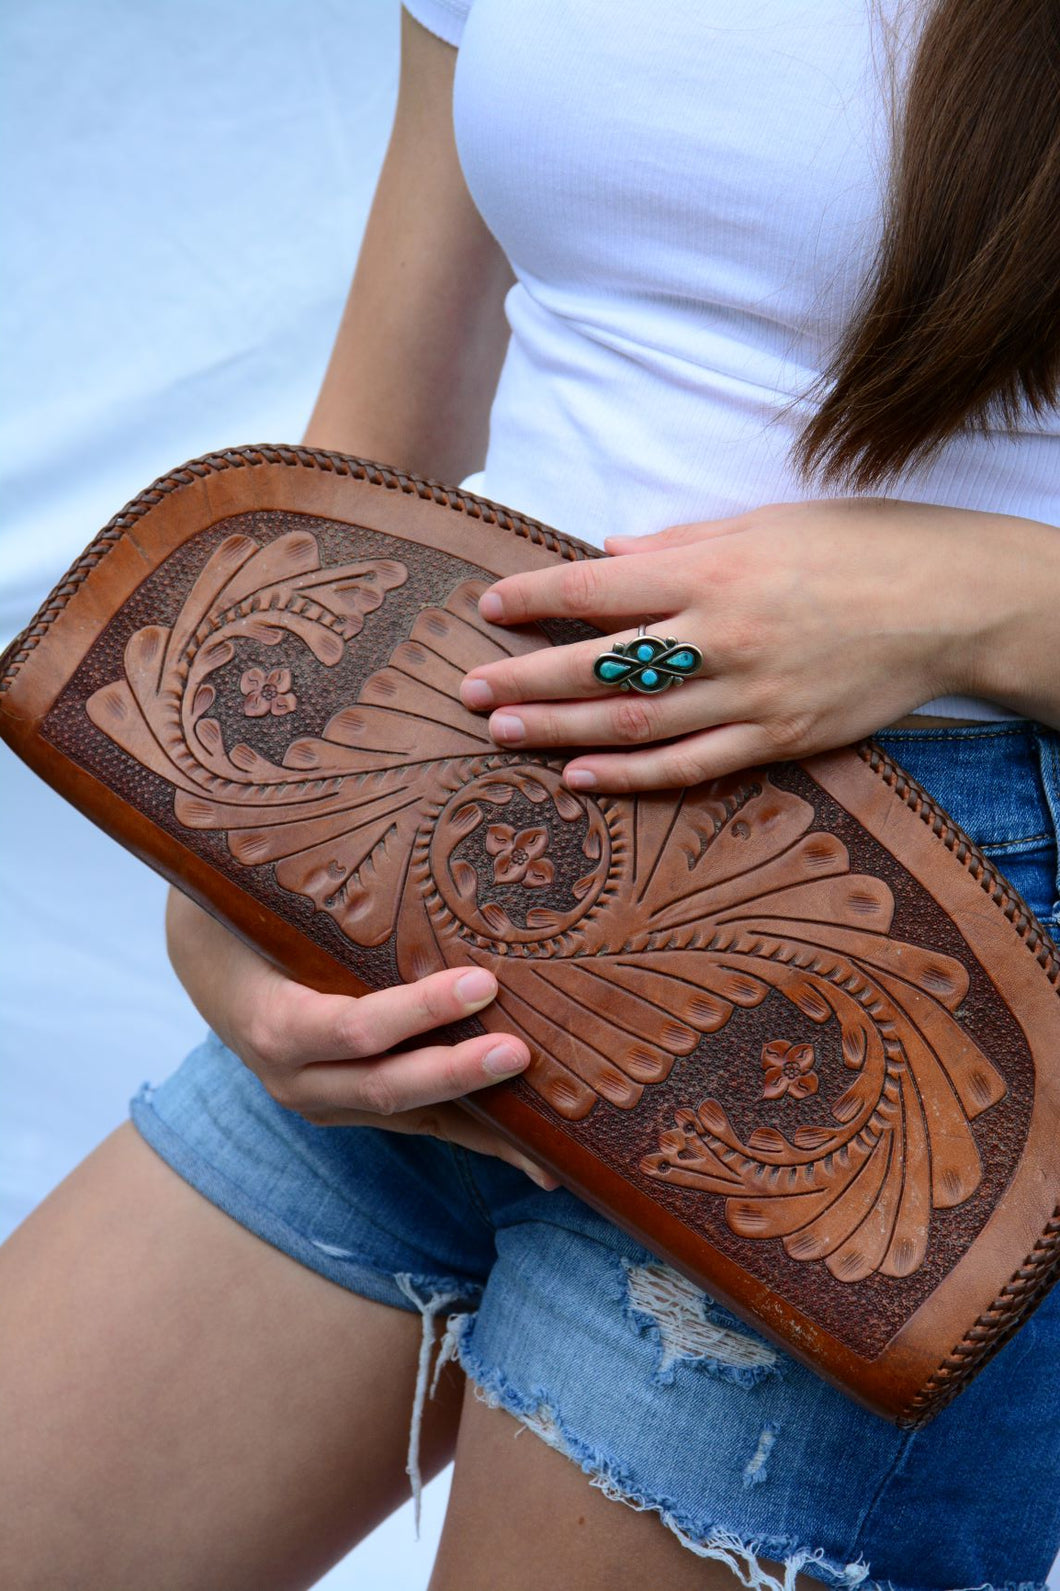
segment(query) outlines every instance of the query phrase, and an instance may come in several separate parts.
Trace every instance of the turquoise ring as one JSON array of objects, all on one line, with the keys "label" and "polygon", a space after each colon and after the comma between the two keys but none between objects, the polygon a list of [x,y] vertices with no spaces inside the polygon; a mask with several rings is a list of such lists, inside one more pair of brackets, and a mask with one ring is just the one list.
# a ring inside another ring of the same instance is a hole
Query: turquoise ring
[{"label": "turquoise ring", "polygon": [[611,649],[599,655],[593,665],[594,677],[602,683],[650,694],[658,693],[696,674],[703,666],[703,655],[700,649],[689,643],[647,634],[643,623],[633,641],[615,643]]}]

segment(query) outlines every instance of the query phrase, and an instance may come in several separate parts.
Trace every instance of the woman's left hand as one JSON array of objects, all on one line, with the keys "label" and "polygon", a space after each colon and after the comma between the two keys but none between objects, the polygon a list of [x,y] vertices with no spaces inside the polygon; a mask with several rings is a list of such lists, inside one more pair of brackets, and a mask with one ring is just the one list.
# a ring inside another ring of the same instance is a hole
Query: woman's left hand
[{"label": "woman's left hand", "polygon": [[[681,525],[644,537],[606,539],[607,558],[582,560],[503,578],[482,595],[479,612],[491,623],[516,624],[548,617],[573,617],[595,625],[611,640],[632,640],[637,626],[699,646],[705,658],[699,675],[653,696],[598,684],[592,665],[608,641],[592,640],[543,649],[471,670],[460,689],[465,706],[493,710],[489,730],[500,748],[579,748],[563,774],[570,786],[618,792],[691,785],[763,762],[807,755],[858,740],[938,695],[974,689],[977,656],[998,613],[990,576],[1009,517],[878,498],[802,502],[765,507],[732,519]],[[621,746],[620,753],[581,753],[585,746]]]}]

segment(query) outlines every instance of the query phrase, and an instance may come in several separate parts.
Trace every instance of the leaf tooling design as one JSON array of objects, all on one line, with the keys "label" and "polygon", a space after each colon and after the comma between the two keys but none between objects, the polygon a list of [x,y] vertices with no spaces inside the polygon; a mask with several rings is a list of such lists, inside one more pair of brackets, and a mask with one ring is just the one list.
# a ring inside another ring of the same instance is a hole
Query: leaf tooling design
[{"label": "leaf tooling design", "polygon": [[[790,1126],[761,1121],[740,1136],[720,1098],[679,1107],[640,1172],[720,1200],[734,1233],[781,1243],[795,1259],[821,1262],[840,1280],[912,1274],[924,1261],[932,1210],[959,1205],[981,1184],[982,1166],[970,1123],[1004,1096],[1004,1080],[959,1020],[969,975],[954,957],[891,937],[895,904],[885,881],[856,873],[840,837],[814,828],[814,807],[761,772],[720,779],[693,792],[655,792],[626,802],[568,791],[547,759],[532,764],[499,750],[457,693],[468,668],[549,644],[538,627],[499,631],[477,617],[484,580],[460,580],[443,603],[420,611],[354,701],[339,702],[319,734],[293,733],[279,763],[221,732],[215,677],[247,641],[277,649],[276,669],[244,669],[248,698],[292,694],[293,639],[309,649],[321,669],[333,668],[372,610],[408,578],[402,563],[374,558],[322,569],[315,536],[295,530],[262,547],[245,534],[227,537],[203,565],[173,626],[146,625],[128,640],[121,677],[93,693],[86,710],[99,729],[174,788],[174,814],[187,827],[223,831],[233,857],[245,867],[272,865],[279,885],[308,899],[357,945],[382,945],[392,936],[401,977],[469,961],[495,971],[501,991],[481,1019],[487,1027],[523,1031],[534,1057],[524,1079],[566,1120],[582,1120],[601,1100],[627,1112],[699,1047],[707,1057],[736,1015],[780,998],[799,1021],[836,1034],[842,1086],[826,1085],[817,1044],[784,1039],[786,1056],[750,1056],[764,1099],[792,1112]],[[772,1072],[789,1060],[796,1070],[783,1091]],[[826,1121],[796,1120],[813,1102]]]}]

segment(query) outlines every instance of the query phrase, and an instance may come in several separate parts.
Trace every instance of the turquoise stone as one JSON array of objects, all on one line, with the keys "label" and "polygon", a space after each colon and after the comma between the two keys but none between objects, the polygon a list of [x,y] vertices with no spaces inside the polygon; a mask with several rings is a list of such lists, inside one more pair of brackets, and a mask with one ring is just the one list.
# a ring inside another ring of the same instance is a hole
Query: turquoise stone
[{"label": "turquoise stone", "polygon": [[647,643],[641,643],[636,650],[636,655],[639,660],[644,661],[651,661],[655,654],[655,650],[653,646]]},{"label": "turquoise stone", "polygon": [[645,669],[640,675],[640,683],[647,687],[654,687],[659,681],[660,677],[657,671],[650,669]]},{"label": "turquoise stone", "polygon": [[613,680],[623,678],[629,671],[629,665],[616,660],[604,660],[598,666],[597,672],[603,680]]},{"label": "turquoise stone", "polygon": [[669,665],[678,669],[683,670],[688,669],[694,666],[695,660],[693,653],[687,650],[681,650],[674,654],[668,661]]}]

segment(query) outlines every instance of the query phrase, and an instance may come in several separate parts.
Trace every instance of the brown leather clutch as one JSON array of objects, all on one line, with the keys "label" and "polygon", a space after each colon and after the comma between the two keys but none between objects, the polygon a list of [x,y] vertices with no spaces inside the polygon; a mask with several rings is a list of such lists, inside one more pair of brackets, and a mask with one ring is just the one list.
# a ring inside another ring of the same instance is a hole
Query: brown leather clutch
[{"label": "brown leather clutch", "polygon": [[501,656],[599,634],[583,623],[548,621],[516,630],[481,621],[476,600],[491,579],[598,552],[488,500],[365,461],[285,446],[210,454],[155,482],[97,536],[0,661],[0,733],[60,793],[296,979],[322,990],[359,993],[463,962],[491,967],[501,992],[482,1016],[445,1031],[453,1039],[487,1028],[522,1033],[534,1057],[527,1072],[463,1102],[547,1164],[566,1185],[794,1355],[883,1417],[911,1427],[932,1418],[1024,1320],[1060,1272],[1060,952],[1006,880],[928,795],[871,741],[799,762],[776,763],[690,789],[624,798],[574,793],[561,783],[559,757],[500,751],[457,695],[465,671]]}]

